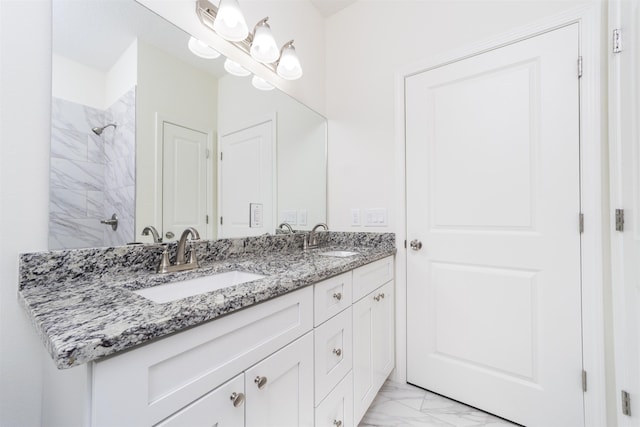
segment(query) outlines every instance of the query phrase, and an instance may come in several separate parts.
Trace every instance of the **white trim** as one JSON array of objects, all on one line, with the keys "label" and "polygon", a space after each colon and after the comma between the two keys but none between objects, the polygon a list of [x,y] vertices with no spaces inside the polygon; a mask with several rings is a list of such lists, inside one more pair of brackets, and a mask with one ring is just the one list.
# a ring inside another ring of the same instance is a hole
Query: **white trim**
[{"label": "white trim", "polygon": [[[602,204],[602,179],[601,126],[603,115],[600,90],[602,75],[600,67],[600,37],[603,33],[601,19],[601,3],[594,2],[516,29],[492,38],[430,58],[399,69],[395,74],[395,91],[396,185],[398,214],[396,269],[396,313],[406,313],[406,250],[403,245],[406,238],[405,131],[405,109],[404,82],[406,77],[508,45],[577,22],[580,29],[580,53],[583,57],[583,74],[580,91],[581,173],[581,187],[582,209],[586,219],[586,227],[582,237],[583,313],[583,365],[589,377],[588,392],[584,393],[585,427],[598,427],[606,424],[605,350],[604,341],[603,284],[604,274],[602,244],[603,225]],[[397,319],[396,360],[395,380],[406,381],[406,318]]]}]

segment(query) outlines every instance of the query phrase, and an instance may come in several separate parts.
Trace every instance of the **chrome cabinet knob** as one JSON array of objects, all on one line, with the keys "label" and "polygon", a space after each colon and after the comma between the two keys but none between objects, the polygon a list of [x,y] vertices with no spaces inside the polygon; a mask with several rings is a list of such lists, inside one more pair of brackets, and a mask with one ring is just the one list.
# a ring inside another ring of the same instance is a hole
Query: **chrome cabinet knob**
[{"label": "chrome cabinet knob", "polygon": [[382,299],[386,298],[384,293],[381,293],[379,294],[375,296],[374,295],[374,300],[378,302]]},{"label": "chrome cabinet knob", "polygon": [[341,427],[342,425],[342,421],[338,420],[334,420],[333,423],[336,427]]},{"label": "chrome cabinet knob", "polygon": [[175,235],[172,231],[168,231],[167,233],[166,231],[165,237],[169,239],[171,239],[175,237]]},{"label": "chrome cabinet knob", "polygon": [[267,383],[267,378],[265,377],[257,376],[254,381],[255,384],[257,385],[258,389],[262,390],[266,385]]},{"label": "chrome cabinet knob", "polygon": [[342,298],[342,293],[338,292],[333,294],[333,298],[334,298],[338,301],[340,301]]},{"label": "chrome cabinet knob", "polygon": [[245,397],[243,393],[235,393],[235,392],[230,396],[230,400],[232,401],[234,407],[238,407],[242,405],[245,399]]},{"label": "chrome cabinet knob", "polygon": [[339,348],[335,348],[337,349],[333,349],[333,353],[337,356],[341,356],[342,352],[343,351]]},{"label": "chrome cabinet knob", "polygon": [[415,239],[410,242],[410,246],[412,250],[417,251],[421,250],[423,245],[422,246],[422,242],[416,239]]}]

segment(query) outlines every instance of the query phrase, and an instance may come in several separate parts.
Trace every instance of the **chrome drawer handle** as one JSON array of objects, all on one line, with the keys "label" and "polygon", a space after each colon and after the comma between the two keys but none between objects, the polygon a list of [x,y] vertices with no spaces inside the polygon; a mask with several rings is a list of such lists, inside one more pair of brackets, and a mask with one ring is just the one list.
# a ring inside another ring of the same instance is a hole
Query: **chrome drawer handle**
[{"label": "chrome drawer handle", "polygon": [[244,401],[245,397],[243,393],[235,393],[235,392],[230,396],[230,400],[234,403],[233,404],[234,407],[238,407],[242,405]]},{"label": "chrome drawer handle", "polygon": [[334,298],[339,301],[342,299],[342,293],[338,292],[333,294],[333,298]]},{"label": "chrome drawer handle", "polygon": [[335,348],[337,349],[333,349],[333,353],[337,355],[336,356],[340,357],[342,353],[342,350],[339,348]]},{"label": "chrome drawer handle", "polygon": [[267,378],[265,377],[257,376],[254,381],[258,388],[259,389],[261,390],[266,386],[267,382]]}]

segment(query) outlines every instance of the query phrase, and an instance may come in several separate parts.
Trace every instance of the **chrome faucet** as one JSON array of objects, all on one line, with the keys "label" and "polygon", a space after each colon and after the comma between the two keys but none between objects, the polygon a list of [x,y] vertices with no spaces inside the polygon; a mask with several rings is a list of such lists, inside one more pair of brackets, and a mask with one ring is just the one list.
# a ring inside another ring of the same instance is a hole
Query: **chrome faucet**
[{"label": "chrome faucet", "polygon": [[[176,259],[174,264],[171,264],[168,251],[168,245],[165,244],[160,263],[157,268],[157,273],[162,273],[182,271],[194,269],[200,267],[197,259],[195,247],[191,247],[189,253],[188,262],[186,259],[186,250],[187,242],[193,240],[199,240],[200,238],[198,231],[192,227],[188,227],[182,234],[179,240],[176,251]],[[188,239],[190,235],[193,239]]]},{"label": "chrome faucet", "polygon": [[150,233],[152,234],[154,243],[162,243],[162,239],[159,235],[158,231],[157,230],[154,226],[150,225],[151,226],[147,226],[143,229],[141,234],[144,236],[148,236]]},{"label": "chrome faucet", "polygon": [[320,223],[315,225],[312,229],[310,233],[308,233],[305,237],[303,249],[308,249],[315,248],[319,246],[317,231],[315,231],[319,228],[324,228],[325,231],[328,231],[328,226],[324,223]]},{"label": "chrome faucet", "polygon": [[282,222],[278,227],[280,229],[284,231],[289,231],[287,232],[293,234],[294,232],[291,226],[291,225],[286,222]]}]

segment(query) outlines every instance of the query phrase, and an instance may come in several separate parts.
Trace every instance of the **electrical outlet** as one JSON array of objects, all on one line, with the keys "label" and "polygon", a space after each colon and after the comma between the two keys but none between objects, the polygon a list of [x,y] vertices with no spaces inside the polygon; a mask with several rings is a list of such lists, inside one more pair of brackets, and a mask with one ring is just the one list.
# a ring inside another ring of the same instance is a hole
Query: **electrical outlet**
[{"label": "electrical outlet", "polygon": [[360,209],[356,208],[352,208],[351,211],[351,226],[361,226],[361,216]]},{"label": "electrical outlet", "polygon": [[372,227],[382,227],[387,226],[387,210],[383,208],[369,208],[365,210],[365,226]]}]

